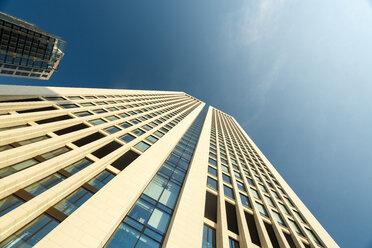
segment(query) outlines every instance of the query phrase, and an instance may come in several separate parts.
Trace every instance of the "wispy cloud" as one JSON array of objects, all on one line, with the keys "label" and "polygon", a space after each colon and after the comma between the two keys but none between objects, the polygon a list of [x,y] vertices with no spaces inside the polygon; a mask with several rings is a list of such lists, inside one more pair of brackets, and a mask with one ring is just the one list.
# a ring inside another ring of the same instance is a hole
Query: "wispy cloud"
[{"label": "wispy cloud", "polygon": [[[271,54],[267,52],[265,48],[270,47],[274,41],[275,36],[282,24],[280,19],[283,15],[283,11],[291,0],[262,0],[258,1],[247,1],[242,5],[238,11],[232,12],[227,16],[223,30],[227,43],[227,52],[235,54],[240,54],[248,59],[247,68],[248,73],[252,73],[247,77],[255,80],[240,87],[245,90],[255,102],[256,111],[243,121],[243,126],[259,118],[266,103],[268,95],[274,85],[278,81],[277,79],[282,67],[285,63],[287,57],[285,53],[279,53]],[[229,57],[231,55],[225,54]]]},{"label": "wispy cloud", "polygon": [[228,18],[226,22],[226,30],[232,45],[248,45],[255,42],[259,41],[275,30],[277,27],[276,23],[281,14],[282,7],[290,0],[261,0],[259,1],[248,1],[241,7],[239,11],[231,13]]}]

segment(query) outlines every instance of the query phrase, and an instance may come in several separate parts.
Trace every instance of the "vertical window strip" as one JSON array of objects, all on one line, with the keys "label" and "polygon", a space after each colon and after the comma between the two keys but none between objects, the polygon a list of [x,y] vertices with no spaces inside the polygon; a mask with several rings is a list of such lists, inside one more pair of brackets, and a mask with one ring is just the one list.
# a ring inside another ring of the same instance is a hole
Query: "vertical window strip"
[{"label": "vertical window strip", "polygon": [[104,247],[143,247],[147,246],[154,247],[161,247],[164,238],[177,201],[179,193],[183,184],[193,153],[197,143],[206,114],[205,108],[198,116],[179,142],[152,180],[107,243]]}]

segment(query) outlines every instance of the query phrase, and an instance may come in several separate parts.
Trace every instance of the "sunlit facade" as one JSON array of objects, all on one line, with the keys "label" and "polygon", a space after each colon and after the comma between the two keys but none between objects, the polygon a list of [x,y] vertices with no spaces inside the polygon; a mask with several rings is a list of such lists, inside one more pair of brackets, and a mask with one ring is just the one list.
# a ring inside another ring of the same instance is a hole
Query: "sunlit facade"
[{"label": "sunlit facade", "polygon": [[41,87],[0,85],[0,247],[167,247],[171,248],[210,247],[291,247],[339,247],[335,243],[239,125],[234,118],[182,92]]}]

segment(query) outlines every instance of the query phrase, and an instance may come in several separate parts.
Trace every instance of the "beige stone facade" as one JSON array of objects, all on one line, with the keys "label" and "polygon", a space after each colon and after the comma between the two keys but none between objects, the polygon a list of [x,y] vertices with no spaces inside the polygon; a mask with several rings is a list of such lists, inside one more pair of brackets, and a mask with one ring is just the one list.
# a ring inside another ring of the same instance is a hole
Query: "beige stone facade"
[{"label": "beige stone facade", "polygon": [[[206,238],[210,238],[210,245],[205,247],[255,247],[339,247],[332,239],[260,151],[234,118],[212,107],[206,108],[204,103],[182,92],[41,87],[0,85],[0,247],[22,247],[28,245],[40,247],[135,247],[159,247],[180,248],[201,247]],[[169,165],[173,166],[168,180],[164,174]],[[151,188],[158,177],[167,181]],[[144,213],[144,205],[152,207],[147,218]],[[172,156],[178,152],[177,162],[170,163]],[[155,195],[160,186],[162,194],[156,200]]]}]

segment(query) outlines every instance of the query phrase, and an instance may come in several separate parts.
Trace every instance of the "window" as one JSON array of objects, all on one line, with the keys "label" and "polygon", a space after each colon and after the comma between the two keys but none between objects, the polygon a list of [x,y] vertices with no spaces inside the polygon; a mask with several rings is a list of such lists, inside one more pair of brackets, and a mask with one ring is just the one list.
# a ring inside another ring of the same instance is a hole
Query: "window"
[{"label": "window", "polygon": [[0,146],[0,152],[3,151],[13,148],[12,146],[8,145],[2,145],[4,146]]},{"label": "window", "polygon": [[123,122],[125,123],[121,123],[120,126],[124,128],[127,128],[133,125],[127,122]]},{"label": "window", "polygon": [[158,141],[158,138],[155,137],[151,135],[149,136],[145,139],[151,142],[152,143],[156,143],[154,142]]},{"label": "window", "polygon": [[[51,137],[48,136],[46,135],[43,136],[40,136],[35,138],[27,139],[28,140],[19,141],[18,143],[23,146],[24,145],[30,144],[33,143],[40,141],[45,140]],[[1,152],[1,148],[0,150]]]},{"label": "window", "polygon": [[62,182],[65,178],[65,177],[58,173],[55,173],[51,175],[37,182],[36,182],[25,188],[23,189],[26,191],[35,196],[36,196],[51,188],[60,182]]},{"label": "window", "polygon": [[80,103],[81,106],[85,107],[96,106],[92,103],[88,102],[89,103]]},{"label": "window", "polygon": [[322,246],[322,243],[318,238],[313,231],[307,228],[305,228],[305,230],[308,235],[317,245]]},{"label": "window", "polygon": [[91,123],[93,125],[98,125],[106,123],[106,121],[102,119],[99,118],[99,119],[90,120],[89,123]]},{"label": "window", "polygon": [[59,222],[45,214],[43,214],[38,217],[25,226],[15,233],[0,243],[0,247],[32,247],[45,236],[57,226]]},{"label": "window", "polygon": [[243,191],[246,191],[245,187],[243,183],[239,181],[236,181],[238,188]]},{"label": "window", "polygon": [[150,145],[142,141],[138,143],[134,146],[134,147],[140,150],[140,151],[145,152],[150,146]]},{"label": "window", "polygon": [[202,248],[216,248],[216,233],[215,229],[212,228],[206,225],[204,225],[203,232],[203,237]]},{"label": "window", "polygon": [[275,205],[271,198],[266,195],[264,195],[266,201],[271,207],[275,207]]},{"label": "window", "polygon": [[283,204],[279,202],[279,208],[286,214],[290,215],[290,214],[286,206]]},{"label": "window", "polygon": [[306,222],[304,218],[303,218],[301,214],[294,210],[293,211],[294,215],[303,223],[306,224]]},{"label": "window", "polygon": [[91,164],[93,163],[93,162],[85,158],[82,159],[64,168],[64,170],[72,174],[74,174],[85,168]]},{"label": "window", "polygon": [[260,213],[261,214],[264,216],[268,217],[267,211],[266,210],[263,204],[262,204],[258,202],[256,202],[256,207],[257,205],[258,210]]},{"label": "window", "polygon": [[156,131],[157,132],[153,133],[159,137],[162,137],[164,134],[162,132]]},{"label": "window", "polygon": [[17,207],[23,204],[24,202],[24,201],[17,197],[13,195],[10,195],[0,200],[0,216],[2,216],[6,214]]},{"label": "window", "polygon": [[257,191],[258,190],[256,190],[252,188],[250,188],[252,194],[255,198],[260,199],[260,197]]},{"label": "window", "polygon": [[136,130],[131,131],[138,136],[140,136],[145,133],[143,130],[139,129],[134,129]]},{"label": "window", "polygon": [[267,193],[268,192],[265,186],[264,186],[260,184],[258,184],[259,187],[262,191]]},{"label": "window", "polygon": [[46,160],[50,159],[65,153],[71,150],[70,148],[66,147],[63,147],[59,148],[55,150],[39,155]]},{"label": "window", "polygon": [[297,223],[294,221],[290,219],[288,219],[290,224],[296,233],[302,236],[304,236],[304,235],[300,229]]},{"label": "window", "polygon": [[87,183],[94,187],[98,190],[100,189],[108,183],[115,175],[112,173],[106,170],[104,170],[104,171],[100,173]]},{"label": "window", "polygon": [[222,171],[229,173],[229,168],[227,166],[223,165],[221,165]]},{"label": "window", "polygon": [[254,216],[250,214],[245,211],[244,212],[245,216],[248,227],[248,228],[252,242],[253,243],[260,247],[261,247],[261,245],[259,237],[257,228],[255,223]]},{"label": "window", "polygon": [[208,167],[208,173],[212,175],[217,176],[217,170],[209,166]]},{"label": "window", "polygon": [[218,163],[214,160],[210,158],[209,159],[209,163],[212,165],[216,166],[217,164]]},{"label": "window", "polygon": [[148,125],[145,125],[141,127],[148,131],[152,129],[152,127]]},{"label": "window", "polygon": [[233,189],[225,185],[224,186],[224,192],[225,196],[229,197],[230,198],[234,199],[234,196]]},{"label": "window", "polygon": [[206,193],[205,206],[204,216],[208,219],[216,223],[217,221],[217,196],[207,191]]},{"label": "window", "polygon": [[80,107],[75,104],[60,104],[59,106],[66,109],[73,108],[75,108]]},{"label": "window", "polygon": [[238,178],[241,179],[241,176],[239,172],[234,171],[234,175]]},{"label": "window", "polygon": [[241,201],[243,205],[249,208],[251,208],[251,205],[248,197],[240,193],[240,195]]},{"label": "window", "polygon": [[235,205],[230,204],[230,203],[225,201],[225,205],[226,213],[227,224],[228,230],[229,230],[237,234],[239,234],[238,224],[237,222]]},{"label": "window", "polygon": [[246,178],[248,183],[253,186],[255,185],[252,179],[251,179],[247,177]]},{"label": "window", "polygon": [[95,112],[97,114],[104,113],[108,112],[107,111],[103,109],[96,109],[91,111]]},{"label": "window", "polygon": [[283,220],[283,219],[280,214],[275,211],[272,211],[273,214],[278,223],[283,226],[286,226],[284,221]]},{"label": "window", "polygon": [[18,163],[11,166],[0,169],[0,178],[2,178],[10,175],[27,168],[32,166],[40,162],[36,161],[38,160],[33,159],[29,159]]},{"label": "window", "polygon": [[279,242],[278,241],[275,235],[274,229],[273,228],[271,224],[264,222],[264,223],[266,230],[271,242],[273,248],[280,248]]},{"label": "window", "polygon": [[235,240],[231,238],[229,238],[229,248],[239,248],[239,244],[238,241]]},{"label": "window", "polygon": [[113,115],[114,116],[106,116],[105,118],[111,121],[114,121],[120,119],[118,117]]},{"label": "window", "polygon": [[126,134],[118,138],[127,143],[128,143],[135,139],[136,138],[132,135],[130,134]]},{"label": "window", "polygon": [[93,195],[94,194],[88,191],[84,188],[81,187],[75,191],[64,199],[55,205],[54,206],[55,208],[64,213],[67,215],[69,215],[72,213]]},{"label": "window", "polygon": [[93,152],[91,154],[97,157],[98,158],[102,158],[107,155],[114,151],[122,146],[121,144],[115,141],[113,141],[109,143]]},{"label": "window", "polygon": [[73,142],[72,143],[77,146],[80,147],[84,146],[85,145],[95,141],[104,137],[106,136],[99,132],[94,132],[96,133],[91,134],[80,139]]},{"label": "window", "polygon": [[119,128],[115,126],[111,126],[111,127],[106,128],[103,130],[111,134],[121,131],[121,129],[119,129]]},{"label": "window", "polygon": [[215,190],[218,190],[217,181],[214,179],[210,177],[207,177],[207,186]]},{"label": "window", "polygon": [[223,173],[222,174],[223,181],[227,182],[227,183],[231,184],[231,178],[227,175]]},{"label": "window", "polygon": [[285,197],[283,197],[284,201],[289,205],[293,207],[295,207],[291,200],[289,198]]},{"label": "window", "polygon": [[276,191],[272,191],[272,195],[273,194],[275,198],[280,199],[280,198],[277,192]]},{"label": "window", "polygon": [[130,164],[138,157],[139,157],[139,154],[131,150],[129,150],[111,164],[114,167],[120,170],[123,170]]},{"label": "window", "polygon": [[93,114],[88,111],[81,111],[83,112],[78,112],[72,113],[80,117],[83,117],[92,115]]}]

